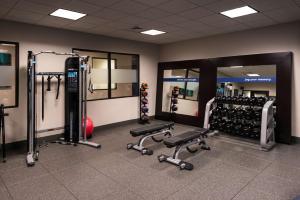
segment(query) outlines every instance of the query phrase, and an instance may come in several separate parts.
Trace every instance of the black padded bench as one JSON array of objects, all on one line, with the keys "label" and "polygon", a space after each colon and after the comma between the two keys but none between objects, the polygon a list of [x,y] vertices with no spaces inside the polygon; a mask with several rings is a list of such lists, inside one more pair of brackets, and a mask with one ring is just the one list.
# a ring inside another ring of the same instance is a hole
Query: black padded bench
[{"label": "black padded bench", "polygon": [[148,134],[159,131],[166,128],[171,129],[174,125],[174,123],[172,122],[170,123],[164,123],[149,125],[141,127],[136,129],[130,130],[130,134],[134,137],[135,137]]},{"label": "black padded bench", "polygon": [[178,158],[180,151],[184,148],[186,148],[188,152],[192,153],[196,153],[197,149],[192,150],[189,146],[196,144],[200,145],[200,148],[204,150],[210,150],[210,148],[206,144],[205,138],[207,138],[207,135],[209,131],[208,129],[201,128],[194,130],[185,132],[179,135],[164,139],[164,144],[169,148],[174,148],[175,146],[175,150],[172,156],[168,156],[162,154],[158,156],[158,160],[161,162],[165,161],[178,166],[182,169],[192,170],[193,169],[193,165],[184,161],[183,161]]},{"label": "black padded bench", "polygon": [[143,142],[148,138],[151,137],[153,141],[157,142],[161,142],[164,140],[162,139],[159,140],[154,137],[158,135],[163,135],[169,137],[173,136],[172,135],[171,129],[172,130],[174,126],[174,122],[166,122],[168,123],[163,123],[150,125],[144,126],[130,131],[130,134],[134,137],[142,136],[139,141],[138,144],[133,144],[131,143],[127,144],[127,149],[133,149],[141,152],[142,155],[152,155],[153,153],[153,151],[143,146]]}]

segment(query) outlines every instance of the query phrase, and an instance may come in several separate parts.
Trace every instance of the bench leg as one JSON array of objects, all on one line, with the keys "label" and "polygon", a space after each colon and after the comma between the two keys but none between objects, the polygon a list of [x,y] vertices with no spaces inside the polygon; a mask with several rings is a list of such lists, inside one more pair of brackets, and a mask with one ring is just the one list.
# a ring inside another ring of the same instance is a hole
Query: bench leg
[{"label": "bench leg", "polygon": [[193,164],[186,162],[180,159],[179,160],[179,155],[182,149],[185,148],[189,151],[189,152],[194,153],[198,150],[192,150],[189,148],[191,145],[198,144],[202,147],[199,147],[204,150],[210,150],[210,147],[207,146],[206,141],[202,138],[198,138],[188,142],[185,144],[176,146],[172,156],[168,156],[163,154],[159,155],[158,158],[159,162],[167,162],[174,165],[178,166],[181,170],[185,169],[186,170],[192,170],[193,168]]},{"label": "bench leg", "polygon": [[167,129],[168,130],[163,130],[159,132],[154,133],[146,135],[139,139],[138,144],[133,144],[131,143],[127,144],[127,149],[133,149],[138,151],[141,152],[142,155],[152,155],[153,153],[153,151],[152,150],[147,148],[143,146],[143,142],[144,143],[146,139],[151,138],[153,139],[154,136],[160,135],[164,135],[169,137],[172,136],[171,130]]}]

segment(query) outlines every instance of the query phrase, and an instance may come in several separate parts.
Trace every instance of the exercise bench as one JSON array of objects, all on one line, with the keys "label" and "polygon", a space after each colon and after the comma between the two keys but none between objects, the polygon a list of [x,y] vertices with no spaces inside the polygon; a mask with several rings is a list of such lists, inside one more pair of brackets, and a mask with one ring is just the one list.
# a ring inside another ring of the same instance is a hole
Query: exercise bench
[{"label": "exercise bench", "polygon": [[166,137],[171,137],[172,135],[172,130],[174,126],[174,123],[172,122],[168,122],[170,123],[163,123],[150,125],[144,126],[140,128],[134,129],[130,131],[130,134],[134,137],[142,136],[139,140],[137,144],[135,144],[131,143],[127,144],[127,149],[133,149],[138,151],[141,152],[142,155],[152,155],[153,153],[153,151],[149,149],[144,147],[143,144],[145,140],[151,137],[151,139],[155,142],[161,142],[164,140],[162,139],[156,139],[155,136],[159,135],[163,135]]},{"label": "exercise bench", "polygon": [[163,154],[159,155],[158,158],[159,162],[163,162],[165,161],[174,165],[179,166],[180,169],[192,170],[194,166],[190,163],[183,161],[179,158],[179,153],[180,153],[182,149],[186,148],[188,152],[193,153],[197,152],[198,149],[191,149],[190,146],[195,144],[199,145],[201,149],[206,150],[210,150],[210,148],[206,143],[205,138],[207,138],[207,135],[209,131],[208,129],[201,128],[191,131],[185,132],[177,136],[171,137],[164,140],[164,144],[169,148],[175,148],[174,152],[172,156],[168,156]]}]

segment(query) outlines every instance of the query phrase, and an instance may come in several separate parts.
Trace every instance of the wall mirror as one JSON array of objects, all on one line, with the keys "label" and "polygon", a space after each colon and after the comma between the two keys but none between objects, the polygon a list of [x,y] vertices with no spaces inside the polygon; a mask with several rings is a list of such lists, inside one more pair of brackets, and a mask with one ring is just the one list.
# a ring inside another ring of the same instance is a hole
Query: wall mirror
[{"label": "wall mirror", "polygon": [[253,66],[238,66],[218,67],[217,72],[217,96],[231,96],[254,97],[261,97],[276,98],[276,65],[257,65]]},{"label": "wall mirror", "polygon": [[198,109],[199,101],[198,103],[199,93],[199,86],[200,68],[192,68],[190,69],[174,69],[164,70],[163,79],[163,83],[162,112],[170,112],[171,97],[171,93],[175,85],[179,87],[178,105],[178,109],[177,113],[183,115],[198,116]]},{"label": "wall mirror", "polygon": [[19,77],[19,44],[14,42],[8,42],[0,41],[0,104],[2,104],[7,108],[17,107],[18,105],[18,99]]}]

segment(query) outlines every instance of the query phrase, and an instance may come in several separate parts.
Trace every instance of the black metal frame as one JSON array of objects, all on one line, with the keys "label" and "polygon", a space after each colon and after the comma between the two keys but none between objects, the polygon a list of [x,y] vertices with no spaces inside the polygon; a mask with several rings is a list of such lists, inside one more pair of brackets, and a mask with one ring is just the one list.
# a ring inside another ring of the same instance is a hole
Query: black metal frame
[{"label": "black metal frame", "polygon": [[241,66],[256,65],[276,65],[276,103],[277,107],[276,126],[276,141],[283,143],[290,144],[292,139],[291,134],[291,122],[292,120],[291,115],[292,81],[293,52],[280,52],[278,53],[270,53],[262,54],[244,55],[227,57],[193,60],[166,62],[162,62],[158,64],[157,94],[156,105],[156,118],[158,119],[167,120],[168,113],[162,111],[162,102],[163,70],[169,69],[190,68],[200,68],[201,74],[201,78],[199,81],[199,104],[198,117],[178,114],[176,115],[175,122],[203,127],[205,108],[206,103],[216,95],[217,69],[219,67]]},{"label": "black metal frame", "polygon": [[17,42],[4,41],[0,41],[0,44],[10,44],[15,45],[15,105],[6,106],[3,108],[15,108],[19,106],[19,43]]},{"label": "black metal frame", "polygon": [[[106,98],[87,100],[88,101],[92,101],[103,100],[112,99],[123,98],[134,97],[138,97],[139,95],[140,74],[140,63],[139,54],[122,53],[105,51],[95,50],[90,49],[72,48],[72,52],[79,51],[95,52],[102,53],[107,53],[108,57],[107,56],[108,62],[108,98]],[[137,65],[135,69],[137,70],[137,83],[132,85],[133,92],[131,96],[113,97],[111,95],[111,56],[112,54],[129,55],[133,56],[137,56],[138,61]]]}]

